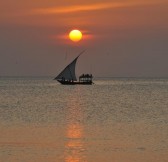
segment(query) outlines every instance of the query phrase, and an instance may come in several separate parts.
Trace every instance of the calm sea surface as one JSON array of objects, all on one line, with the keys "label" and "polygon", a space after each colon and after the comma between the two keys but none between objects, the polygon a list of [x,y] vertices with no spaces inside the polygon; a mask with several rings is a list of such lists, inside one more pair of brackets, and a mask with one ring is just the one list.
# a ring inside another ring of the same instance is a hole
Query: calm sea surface
[{"label": "calm sea surface", "polygon": [[10,77],[0,77],[0,162],[168,162],[168,79],[143,79],[129,78],[97,79],[94,85],[78,85],[64,86],[49,78],[45,77],[37,78],[24,77],[20,78]]}]

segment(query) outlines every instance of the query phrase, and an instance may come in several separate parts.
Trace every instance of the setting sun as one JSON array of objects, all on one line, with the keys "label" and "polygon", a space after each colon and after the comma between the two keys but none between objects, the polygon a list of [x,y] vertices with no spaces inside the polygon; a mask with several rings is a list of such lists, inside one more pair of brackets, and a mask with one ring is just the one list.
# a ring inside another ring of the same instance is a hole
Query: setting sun
[{"label": "setting sun", "polygon": [[82,38],[82,32],[78,30],[72,30],[69,34],[70,41],[71,40],[75,42],[77,42],[81,40]]}]

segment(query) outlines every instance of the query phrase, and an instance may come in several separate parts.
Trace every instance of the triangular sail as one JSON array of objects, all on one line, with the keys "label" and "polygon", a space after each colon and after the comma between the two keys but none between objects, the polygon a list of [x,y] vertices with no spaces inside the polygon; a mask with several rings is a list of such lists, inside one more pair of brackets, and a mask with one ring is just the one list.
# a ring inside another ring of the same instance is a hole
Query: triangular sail
[{"label": "triangular sail", "polygon": [[66,66],[64,70],[54,79],[59,80],[63,80],[61,79],[70,80],[77,81],[75,73],[75,70],[76,62],[78,58],[84,51],[82,51],[70,64]]}]

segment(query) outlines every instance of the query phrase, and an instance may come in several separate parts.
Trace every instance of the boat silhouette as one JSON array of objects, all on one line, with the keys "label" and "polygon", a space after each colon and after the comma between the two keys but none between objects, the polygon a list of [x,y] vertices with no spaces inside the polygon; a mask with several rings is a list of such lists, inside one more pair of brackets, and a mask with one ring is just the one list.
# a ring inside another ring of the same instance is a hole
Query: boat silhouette
[{"label": "boat silhouette", "polygon": [[92,78],[93,80],[93,78],[92,74],[81,74],[83,75],[79,76],[79,80],[78,81],[75,73],[76,63],[81,54],[82,54],[86,51],[83,51],[70,63],[59,73],[57,77],[54,78],[54,80],[56,80],[60,83],[64,85],[73,85],[77,84],[84,85],[92,85],[93,83]]}]

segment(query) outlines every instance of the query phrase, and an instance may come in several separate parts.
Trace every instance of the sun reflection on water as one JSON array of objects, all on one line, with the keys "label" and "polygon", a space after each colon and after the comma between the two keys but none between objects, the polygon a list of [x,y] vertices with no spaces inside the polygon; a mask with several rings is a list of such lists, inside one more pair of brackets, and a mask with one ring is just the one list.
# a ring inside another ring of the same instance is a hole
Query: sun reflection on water
[{"label": "sun reflection on water", "polygon": [[85,150],[83,137],[84,135],[84,131],[82,123],[79,122],[81,118],[82,114],[82,112],[80,108],[80,101],[78,97],[79,96],[74,96],[72,95],[69,100],[68,113],[67,119],[68,118],[66,134],[67,141],[65,143],[65,162],[87,162],[86,159],[85,154]]},{"label": "sun reflection on water", "polygon": [[84,144],[82,140],[83,132],[81,131],[83,131],[81,126],[77,124],[72,124],[67,127],[67,140],[65,145],[66,151],[66,153],[65,162],[82,162],[84,161],[84,157],[83,152],[85,151]]}]

